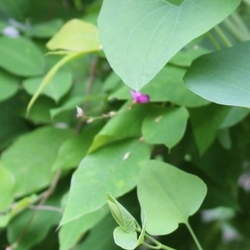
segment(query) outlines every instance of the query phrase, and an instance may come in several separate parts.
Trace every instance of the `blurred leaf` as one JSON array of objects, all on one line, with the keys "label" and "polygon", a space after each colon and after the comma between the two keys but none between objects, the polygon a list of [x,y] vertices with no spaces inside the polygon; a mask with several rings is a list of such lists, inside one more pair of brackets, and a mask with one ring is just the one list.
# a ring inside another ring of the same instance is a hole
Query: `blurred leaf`
[{"label": "blurred leaf", "polygon": [[106,203],[106,198],[107,192],[115,197],[118,197],[126,193],[134,188],[136,184],[137,177],[139,170],[139,162],[148,158],[149,156],[149,150],[148,146],[138,141],[133,140],[125,141],[107,146],[89,155],[83,159],[79,167],[73,176],[68,202],[60,225],[66,224],[100,208]]},{"label": "blurred leaf", "polygon": [[189,89],[198,95],[210,101],[220,104],[236,106],[249,107],[250,105],[250,88],[248,82],[250,73],[248,63],[250,51],[250,42],[246,42],[244,43],[238,44],[234,47],[203,56],[196,60],[187,74],[186,79],[186,84]]},{"label": "blurred leaf", "polygon": [[56,108],[51,109],[50,111],[50,115],[52,119],[59,115],[60,114],[66,111],[75,110],[76,108],[76,106],[81,105],[83,101],[83,97],[81,96],[76,96],[71,98],[65,102],[60,106]]},{"label": "blurred leaf", "polygon": [[153,235],[161,235],[168,234],[174,231],[178,228],[178,224],[181,223],[188,224],[188,217],[194,214],[200,207],[206,195],[207,189],[205,183],[199,178],[193,175],[186,173],[179,169],[169,164],[158,161],[147,161],[143,164],[138,185],[138,196],[144,216],[147,232]]},{"label": "blurred leaf", "polygon": [[95,226],[99,221],[103,219],[107,212],[107,208],[103,208],[93,212],[85,215],[81,217],[77,220],[75,220],[62,226],[59,233],[60,249],[61,250],[66,250],[70,249],[74,246],[76,245],[76,244],[87,231]]},{"label": "blurred leaf", "polygon": [[245,118],[247,117],[250,111],[249,108],[233,107],[229,110],[229,111],[227,115],[224,120],[220,126],[220,128],[228,128],[233,126],[240,122]]},{"label": "blurred leaf", "polygon": [[107,58],[111,66],[127,85],[132,88],[138,90],[151,81],[170,59],[187,44],[194,39],[205,33],[222,21],[239,5],[240,0],[223,1],[213,0],[193,1],[195,0],[185,0],[181,5],[176,6],[165,1],[159,0],[150,1],[146,0],[130,0],[125,2],[122,0],[105,0],[99,18],[99,25],[101,36],[101,41]]},{"label": "blurred leaf", "polygon": [[116,244],[117,245],[124,249],[128,250],[132,250],[136,248],[137,246],[137,235],[136,231],[131,231],[127,232],[122,229],[121,227],[117,227],[114,231],[113,236],[114,234],[114,240]]},{"label": "blurred leaf", "polygon": [[61,168],[67,170],[78,166],[80,162],[87,153],[90,146],[96,133],[97,133],[101,126],[97,125],[93,125],[95,124],[88,126],[83,128],[80,134],[74,134],[66,140],[65,141],[60,147],[55,161],[53,165],[53,170]]},{"label": "blurred leaf", "polygon": [[[10,225],[8,227],[7,235],[10,243],[18,242],[16,250],[28,250],[39,243],[45,238],[48,233],[50,228],[58,223],[60,219],[60,213],[57,211],[52,211],[36,210],[38,211],[31,210],[27,210],[19,215],[15,219],[11,221]],[[54,206],[58,204],[58,202],[51,202],[46,205],[54,205]],[[23,237],[19,238],[21,234]]]},{"label": "blurred leaf", "polygon": [[16,94],[19,88],[19,79],[11,75],[4,72],[5,71],[0,71],[0,102],[5,100],[11,97]]},{"label": "blurred leaf", "polygon": [[[167,66],[148,84],[143,88],[142,88],[141,92],[149,94],[152,102],[163,102],[168,101],[174,103],[178,105],[190,107],[202,106],[208,104],[208,101],[205,100],[194,94],[189,90],[188,90],[184,84],[183,79],[186,70],[170,66]],[[130,92],[128,87],[124,86],[110,96],[110,99],[115,98],[122,99],[122,100],[131,98],[129,92]]]},{"label": "blurred leaf", "polygon": [[45,64],[44,57],[42,53],[34,43],[29,40],[25,38],[19,37],[21,38],[16,38],[0,37],[0,52],[1,56],[0,61],[0,66],[6,70],[14,74],[26,77],[31,76],[41,75],[44,71]]},{"label": "blurred leaf", "polygon": [[100,50],[101,46],[99,40],[98,34],[98,30],[96,26],[90,23],[85,22],[77,19],[73,19],[66,23],[54,37],[49,41],[47,45],[48,49],[53,50],[57,50],[61,49],[71,51],[80,52],[85,52],[87,53]]},{"label": "blurred leaf", "polygon": [[228,107],[219,106],[215,105],[211,105],[206,107],[202,107],[198,109],[193,109],[191,112],[191,118],[192,128],[195,140],[200,154],[202,155],[211,145],[214,141],[215,140],[217,131],[220,127],[220,126],[227,115],[229,111]]},{"label": "blurred leaf", "polygon": [[161,108],[156,108],[152,110],[144,120],[142,129],[143,137],[146,142],[153,144],[164,144],[170,149],[176,145],[183,137],[185,132],[189,115],[187,110],[183,107],[177,108],[163,108],[159,107]]},{"label": "blurred leaf", "polygon": [[[115,225],[115,223],[111,217],[112,216],[107,216],[100,222],[98,224],[90,233],[90,234],[87,239],[83,242],[77,247],[73,250],[88,250],[92,249],[97,250],[102,250],[106,249],[111,250],[120,250],[120,248],[116,246],[114,242],[113,241],[112,233],[114,229]],[[98,244],[95,243],[98,242]]]},{"label": "blurred leaf", "polygon": [[[44,88],[43,93],[44,94],[53,99],[57,102],[70,90],[72,83],[72,76],[70,72],[66,71],[59,71],[54,77],[51,81],[49,85],[48,85]],[[38,77],[40,78],[32,78],[25,80],[23,84],[25,89],[30,95],[34,95],[36,92],[43,79],[43,78]]]},{"label": "blurred leaf", "polygon": [[11,172],[7,169],[3,167],[1,163],[0,164],[0,195],[1,193],[0,200],[0,212],[6,210],[12,202],[14,198],[14,191],[15,183],[15,179]]},{"label": "blurred leaf", "polygon": [[52,19],[52,20],[42,23],[36,24],[32,26],[30,32],[29,30],[29,35],[34,37],[41,38],[49,38],[55,34],[63,24],[63,21],[60,19]]},{"label": "blurred leaf", "polygon": [[129,138],[139,137],[141,134],[141,130],[142,122],[145,116],[147,111],[148,105],[135,105],[130,108],[130,103],[124,105],[118,113],[113,118],[109,120],[99,133],[95,137],[93,143],[90,148],[88,152],[94,152],[99,148],[103,146],[112,142],[124,139]]},{"label": "blurred leaf", "polygon": [[52,171],[52,166],[56,158],[58,150],[61,145],[68,137],[71,133],[71,131],[64,129],[58,129],[51,127],[44,127],[22,136],[16,140],[14,144],[10,147],[2,154],[1,159],[5,167],[12,172],[16,179],[16,187],[15,192],[16,196],[21,196],[38,190],[47,186],[50,182],[53,175]]}]

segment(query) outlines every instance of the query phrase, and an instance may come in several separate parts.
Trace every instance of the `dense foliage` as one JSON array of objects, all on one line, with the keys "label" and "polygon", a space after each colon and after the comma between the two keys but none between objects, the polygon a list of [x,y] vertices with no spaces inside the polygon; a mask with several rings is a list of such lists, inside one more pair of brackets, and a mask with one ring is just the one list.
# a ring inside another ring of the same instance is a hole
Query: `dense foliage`
[{"label": "dense foliage", "polygon": [[0,0],[0,243],[0,250],[116,250],[120,249],[213,250],[250,250],[250,128],[249,124],[250,88],[250,0],[244,0],[21,0]]}]

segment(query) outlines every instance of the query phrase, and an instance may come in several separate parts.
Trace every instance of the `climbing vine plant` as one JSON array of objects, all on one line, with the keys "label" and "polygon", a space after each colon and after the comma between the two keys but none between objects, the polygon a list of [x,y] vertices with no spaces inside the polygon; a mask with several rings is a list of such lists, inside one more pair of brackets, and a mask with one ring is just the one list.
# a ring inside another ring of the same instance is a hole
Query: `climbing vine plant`
[{"label": "climbing vine plant", "polygon": [[250,0],[241,0],[57,0],[53,1],[1,0],[0,5],[0,238],[0,249],[11,250],[87,250],[150,249],[183,250],[191,249],[206,250],[249,250],[250,216],[249,212],[250,186],[250,123],[249,119],[250,95]]}]

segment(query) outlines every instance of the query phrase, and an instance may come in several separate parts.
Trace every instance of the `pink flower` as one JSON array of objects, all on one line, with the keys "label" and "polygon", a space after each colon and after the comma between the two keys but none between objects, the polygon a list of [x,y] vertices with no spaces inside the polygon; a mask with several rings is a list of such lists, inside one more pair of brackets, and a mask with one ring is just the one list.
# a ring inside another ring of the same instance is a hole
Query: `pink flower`
[{"label": "pink flower", "polygon": [[142,93],[141,92],[132,90],[131,93],[132,98],[135,104],[136,103],[146,103],[150,102],[150,96]]}]

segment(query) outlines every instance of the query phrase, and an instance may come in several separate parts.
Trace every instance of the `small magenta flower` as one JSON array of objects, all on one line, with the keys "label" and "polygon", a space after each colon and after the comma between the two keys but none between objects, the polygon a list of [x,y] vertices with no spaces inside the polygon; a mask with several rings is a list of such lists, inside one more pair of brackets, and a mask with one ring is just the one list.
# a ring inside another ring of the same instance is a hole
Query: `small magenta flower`
[{"label": "small magenta flower", "polygon": [[131,93],[132,98],[135,104],[136,103],[149,103],[150,101],[150,96],[142,93],[141,92],[132,90]]}]

